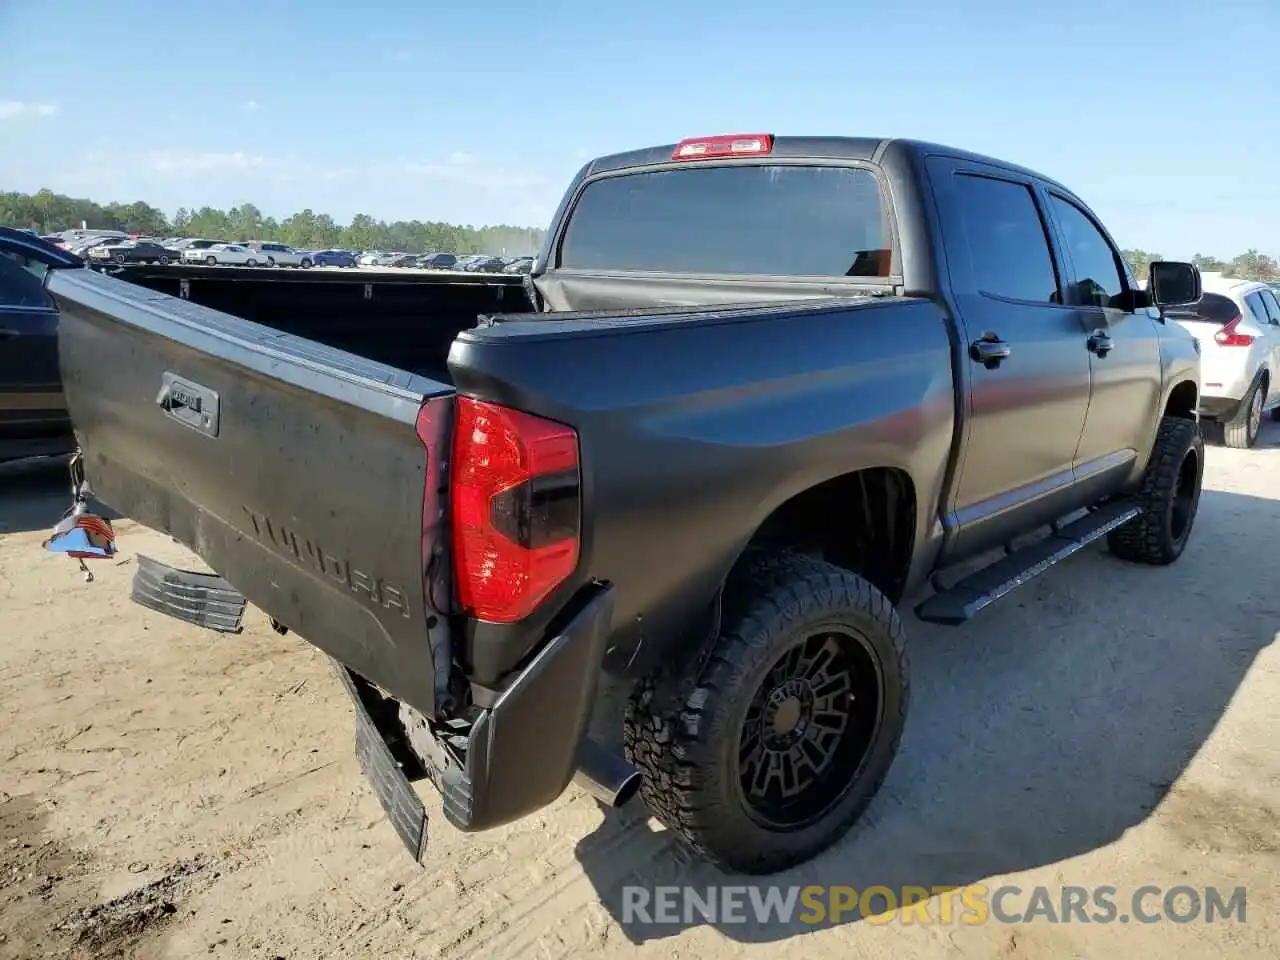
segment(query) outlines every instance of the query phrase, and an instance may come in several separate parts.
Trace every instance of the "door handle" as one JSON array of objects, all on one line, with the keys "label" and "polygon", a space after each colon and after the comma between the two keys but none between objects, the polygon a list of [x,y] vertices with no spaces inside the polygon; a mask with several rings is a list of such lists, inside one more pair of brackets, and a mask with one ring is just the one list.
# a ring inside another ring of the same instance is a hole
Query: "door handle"
[{"label": "door handle", "polygon": [[1101,358],[1106,357],[1113,347],[1113,342],[1109,335],[1103,330],[1096,330],[1089,337],[1087,343],[1089,351],[1094,353]]},{"label": "door handle", "polygon": [[1002,340],[995,333],[985,333],[982,337],[972,342],[970,346],[970,356],[973,361],[982,364],[988,369],[996,369],[1002,361],[1008,358],[1012,352],[1010,344]]}]

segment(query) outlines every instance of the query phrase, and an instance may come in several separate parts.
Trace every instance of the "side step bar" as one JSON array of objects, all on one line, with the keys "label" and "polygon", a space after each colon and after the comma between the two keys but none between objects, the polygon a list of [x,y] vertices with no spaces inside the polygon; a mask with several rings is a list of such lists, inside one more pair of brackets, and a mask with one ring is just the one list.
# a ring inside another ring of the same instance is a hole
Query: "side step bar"
[{"label": "side step bar", "polygon": [[934,594],[916,607],[916,615],[923,621],[947,625],[959,625],[969,620],[983,609],[1081,549],[1138,516],[1142,509],[1131,502],[1105,505],[1079,519],[1058,528],[1050,536],[1017,550],[1000,560],[967,576],[949,588]]}]

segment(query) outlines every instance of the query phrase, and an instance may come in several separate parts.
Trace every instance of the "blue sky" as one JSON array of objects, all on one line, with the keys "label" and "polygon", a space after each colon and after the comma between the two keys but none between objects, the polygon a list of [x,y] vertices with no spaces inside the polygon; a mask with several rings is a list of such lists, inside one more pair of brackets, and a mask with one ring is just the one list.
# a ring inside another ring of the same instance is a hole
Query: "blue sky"
[{"label": "blue sky", "polygon": [[717,4],[543,0],[468,2],[333,2],[170,3],[0,0],[0,189],[51,189],[104,201],[143,199],[165,209],[252,202],[276,217],[307,207],[345,220],[362,211],[380,218],[543,225],[572,174],[588,156],[716,132],[914,136],[985,152],[1039,169],[1075,189],[1099,212],[1120,243],[1180,258],[1199,252],[1230,256],[1251,246],[1280,256],[1280,4],[1273,0],[1224,0],[1212,6],[1190,1],[1079,0],[1051,5],[997,0],[902,0],[886,4],[746,0]]}]

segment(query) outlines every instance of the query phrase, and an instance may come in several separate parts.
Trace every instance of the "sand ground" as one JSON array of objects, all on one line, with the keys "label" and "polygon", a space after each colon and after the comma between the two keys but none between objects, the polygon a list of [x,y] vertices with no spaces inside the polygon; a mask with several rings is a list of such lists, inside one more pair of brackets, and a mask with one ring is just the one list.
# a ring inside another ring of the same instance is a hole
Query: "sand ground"
[{"label": "sand ground", "polygon": [[822,924],[630,923],[622,910],[624,885],[735,883],[689,858],[637,810],[604,815],[576,787],[539,815],[494,832],[464,837],[436,817],[426,868],[405,855],[353,759],[352,709],[324,657],[297,637],[273,634],[261,612],[249,611],[244,633],[230,637],[188,627],[132,604],[127,593],[138,552],[180,564],[192,558],[166,538],[128,522],[118,523],[121,557],[95,566],[96,582],[85,584],[70,560],[40,551],[40,540],[67,503],[61,472],[0,475],[0,957],[540,957],[783,958],[1276,957],[1280,948],[1280,481],[1280,425],[1268,423],[1258,448],[1245,452],[1210,447],[1205,490],[1192,546],[1175,567],[1154,570],[1119,563],[1099,548],[1072,559],[961,629],[936,628],[908,618],[914,686],[911,715],[899,759],[864,822],[833,850],[778,882],[786,884],[1048,886],[1115,886],[1121,907],[1140,885],[1247,888],[1246,922],[1186,923],[881,923],[852,916]]}]

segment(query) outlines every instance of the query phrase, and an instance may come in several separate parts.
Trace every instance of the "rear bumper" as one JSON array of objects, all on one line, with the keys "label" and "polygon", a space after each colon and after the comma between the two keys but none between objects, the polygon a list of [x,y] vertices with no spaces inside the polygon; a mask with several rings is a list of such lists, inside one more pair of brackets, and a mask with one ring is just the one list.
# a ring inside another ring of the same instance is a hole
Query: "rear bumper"
[{"label": "rear bumper", "polygon": [[356,756],[403,844],[421,862],[427,846],[427,814],[411,782],[429,779],[442,795],[444,817],[459,830],[473,832],[494,828],[532,813],[559,798],[578,770],[578,756],[593,706],[613,609],[612,588],[601,586],[474,722],[432,728],[437,748],[431,758],[420,758],[409,752],[396,704],[335,660],[335,665],[356,709]]},{"label": "rear bumper", "polygon": [[1241,399],[1223,396],[1202,396],[1199,402],[1198,411],[1201,417],[1214,420],[1231,420],[1236,414],[1242,401]]}]

